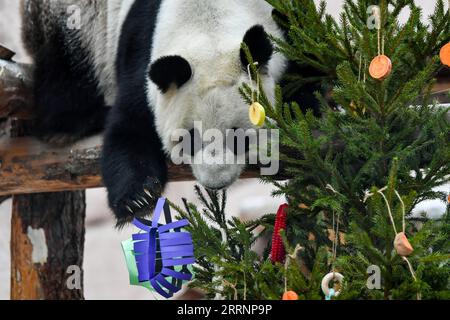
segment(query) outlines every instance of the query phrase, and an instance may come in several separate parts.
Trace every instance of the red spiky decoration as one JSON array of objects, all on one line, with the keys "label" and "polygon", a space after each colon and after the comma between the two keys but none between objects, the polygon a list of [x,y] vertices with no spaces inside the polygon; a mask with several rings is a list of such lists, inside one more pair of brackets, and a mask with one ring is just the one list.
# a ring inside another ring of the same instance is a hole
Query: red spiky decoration
[{"label": "red spiky decoration", "polygon": [[277,212],[272,240],[271,258],[272,264],[277,262],[282,263],[286,260],[285,259],[286,254],[282,238],[281,239],[280,231],[286,229],[287,213],[289,207],[288,204],[284,204],[279,207]]}]

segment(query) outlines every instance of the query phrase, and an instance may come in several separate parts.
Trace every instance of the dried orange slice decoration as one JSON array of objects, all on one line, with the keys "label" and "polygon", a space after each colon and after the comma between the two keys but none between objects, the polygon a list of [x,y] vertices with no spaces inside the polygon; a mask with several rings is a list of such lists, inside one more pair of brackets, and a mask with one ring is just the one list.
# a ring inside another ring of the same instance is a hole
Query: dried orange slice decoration
[{"label": "dried orange slice decoration", "polygon": [[449,43],[442,47],[442,48],[440,52],[440,57],[442,64],[446,65],[450,67],[450,43]]},{"label": "dried orange slice decoration", "polygon": [[249,111],[249,117],[252,124],[258,127],[262,127],[263,126],[265,122],[266,116],[265,110],[263,106],[257,102],[255,102],[250,106]]},{"label": "dried orange slice decoration", "polygon": [[370,65],[369,70],[370,75],[375,79],[379,80],[383,80],[387,78],[390,74],[392,70],[392,63],[389,57],[388,57],[384,55],[379,55],[373,59]]}]

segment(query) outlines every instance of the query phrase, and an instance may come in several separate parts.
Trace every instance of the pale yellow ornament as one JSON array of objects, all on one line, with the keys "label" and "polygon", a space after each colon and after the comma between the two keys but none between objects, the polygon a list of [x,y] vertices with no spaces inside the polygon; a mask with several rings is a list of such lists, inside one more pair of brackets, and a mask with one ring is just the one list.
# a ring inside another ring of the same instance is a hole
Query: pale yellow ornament
[{"label": "pale yellow ornament", "polygon": [[265,109],[264,108],[260,103],[256,102],[255,102],[250,106],[249,111],[249,117],[252,124],[256,126],[261,127],[264,125],[266,117]]}]

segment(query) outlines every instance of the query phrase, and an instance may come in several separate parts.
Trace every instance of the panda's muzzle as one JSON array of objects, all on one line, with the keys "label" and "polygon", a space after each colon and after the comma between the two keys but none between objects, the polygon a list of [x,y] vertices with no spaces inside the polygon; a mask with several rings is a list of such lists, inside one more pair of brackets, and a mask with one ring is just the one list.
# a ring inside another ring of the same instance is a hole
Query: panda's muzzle
[{"label": "panda's muzzle", "polygon": [[[226,147],[236,155],[240,156],[249,152],[251,142],[248,136],[243,137],[239,137],[232,133],[240,129],[236,128],[232,128],[230,132],[226,138]],[[196,153],[202,150],[204,146],[203,147],[203,142],[200,134],[197,129],[194,128],[189,131],[189,135],[183,139],[187,139],[190,146],[190,154],[193,158]]]},{"label": "panda's muzzle", "polygon": [[227,148],[235,154],[235,155],[240,156],[249,152],[251,143],[250,141],[250,137],[246,136],[242,137],[239,137],[235,134],[233,134],[239,130],[239,129],[235,127],[230,131],[228,136],[226,140],[227,146]]}]

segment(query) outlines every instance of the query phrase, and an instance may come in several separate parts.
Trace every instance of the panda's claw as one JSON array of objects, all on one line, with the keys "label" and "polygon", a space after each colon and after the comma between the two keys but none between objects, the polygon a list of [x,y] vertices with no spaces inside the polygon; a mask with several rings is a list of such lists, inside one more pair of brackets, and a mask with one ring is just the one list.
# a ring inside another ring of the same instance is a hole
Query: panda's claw
[{"label": "panda's claw", "polygon": [[135,205],[136,206],[140,209],[142,208],[142,204],[140,204],[137,200],[133,200],[133,202]]},{"label": "panda's claw", "polygon": [[134,215],[134,211],[132,210],[130,206],[126,205],[125,208],[133,215]]},{"label": "panda's claw", "polygon": [[151,199],[158,198],[162,191],[162,187],[161,183],[158,179],[154,177],[149,177],[143,187],[144,191],[147,191]]},{"label": "panda's claw", "polygon": [[130,189],[129,192],[116,202],[113,206],[117,219],[117,227],[121,228],[132,221],[136,217],[142,217],[151,216],[154,208],[159,197],[162,188],[158,188],[161,184],[157,183],[157,179],[149,178],[143,184],[140,188]]},{"label": "panda's claw", "polygon": [[147,199],[143,196],[142,198],[141,196],[141,201],[145,203],[147,205],[149,205],[149,203]]},{"label": "panda's claw", "polygon": [[145,187],[144,190],[144,191],[147,196],[148,194],[148,198],[149,196],[152,200],[153,197],[151,193],[150,194],[150,190],[149,192]]}]

